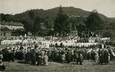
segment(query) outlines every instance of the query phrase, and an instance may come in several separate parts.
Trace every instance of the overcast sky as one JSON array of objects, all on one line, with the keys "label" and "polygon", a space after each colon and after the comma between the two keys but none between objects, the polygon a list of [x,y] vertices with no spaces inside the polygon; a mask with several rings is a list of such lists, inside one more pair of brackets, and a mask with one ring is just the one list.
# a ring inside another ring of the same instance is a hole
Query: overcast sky
[{"label": "overcast sky", "polygon": [[60,6],[61,5],[65,7],[68,6],[66,7],[72,6],[78,8],[80,8],[86,10],[91,11],[95,9],[97,9],[98,12],[102,13],[107,16],[110,17],[115,17],[115,0],[0,0],[0,13],[4,13],[7,14],[5,13],[13,14],[20,13],[27,10],[32,9],[48,9]]}]

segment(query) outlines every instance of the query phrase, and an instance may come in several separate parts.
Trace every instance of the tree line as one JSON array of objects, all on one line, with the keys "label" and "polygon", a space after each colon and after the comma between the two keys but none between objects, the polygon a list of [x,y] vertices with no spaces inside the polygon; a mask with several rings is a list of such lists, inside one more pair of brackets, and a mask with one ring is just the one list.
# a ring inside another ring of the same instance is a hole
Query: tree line
[{"label": "tree line", "polygon": [[34,12],[30,11],[29,11],[25,17],[21,16],[23,17],[16,17],[12,15],[6,14],[7,15],[2,14],[1,13],[0,18],[1,16],[0,21],[10,21],[19,22],[23,24],[24,24],[25,32],[28,33],[26,32],[30,32],[34,35],[43,35],[41,36],[48,35],[52,35],[65,36],[72,32],[73,31],[77,31],[80,36],[83,36],[83,32],[85,36],[89,31],[89,35],[90,33],[91,32],[98,33],[104,29],[104,25],[105,21],[103,21],[97,11],[92,11],[89,15],[88,17],[76,16],[70,16],[65,13],[64,12],[62,7],[60,6],[58,10],[57,15],[56,14],[55,18],[52,18],[48,16],[44,17],[41,17],[35,14]]}]

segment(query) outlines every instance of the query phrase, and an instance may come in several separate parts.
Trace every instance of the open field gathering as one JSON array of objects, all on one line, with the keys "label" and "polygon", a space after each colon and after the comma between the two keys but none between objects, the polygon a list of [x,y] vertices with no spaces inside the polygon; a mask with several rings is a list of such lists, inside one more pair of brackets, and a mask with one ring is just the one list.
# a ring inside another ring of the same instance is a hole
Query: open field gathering
[{"label": "open field gathering", "polygon": [[0,72],[115,72],[115,7],[114,9],[115,1],[113,0],[0,0]]},{"label": "open field gathering", "polygon": [[[68,39],[72,37],[63,37],[64,38],[58,37],[37,37],[34,39],[31,37],[25,35],[25,37],[17,37],[13,39],[5,40],[1,41],[1,45],[0,46],[1,50],[0,52],[1,70],[7,72],[46,72],[77,72],[75,71],[82,72],[114,72],[115,60],[115,49],[113,46],[104,44],[103,43],[103,39],[108,42],[110,40],[107,38],[100,38],[100,42],[101,40],[102,42],[90,43],[92,42],[78,42],[80,41],[75,39],[77,38]],[[66,38],[66,40],[64,39]],[[16,39],[17,38],[19,39]]]}]

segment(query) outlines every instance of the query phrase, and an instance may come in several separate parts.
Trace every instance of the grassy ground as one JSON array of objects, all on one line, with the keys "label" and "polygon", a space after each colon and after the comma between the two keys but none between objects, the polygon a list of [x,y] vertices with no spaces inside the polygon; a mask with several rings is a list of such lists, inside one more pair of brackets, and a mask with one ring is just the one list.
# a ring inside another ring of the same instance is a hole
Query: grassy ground
[{"label": "grassy ground", "polygon": [[58,63],[50,62],[48,66],[33,66],[28,64],[24,64],[13,62],[7,63],[5,62],[6,67],[6,71],[4,72],[115,72],[115,61],[113,61],[109,64],[107,65],[97,65],[92,62],[86,61],[85,61],[83,65],[68,64],[64,64]]}]

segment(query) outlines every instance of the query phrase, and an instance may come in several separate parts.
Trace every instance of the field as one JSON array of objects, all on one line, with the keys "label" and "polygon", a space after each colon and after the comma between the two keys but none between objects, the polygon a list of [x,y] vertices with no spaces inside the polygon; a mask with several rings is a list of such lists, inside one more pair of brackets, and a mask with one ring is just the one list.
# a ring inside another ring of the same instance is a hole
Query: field
[{"label": "field", "polygon": [[115,60],[111,62],[109,63],[111,64],[105,65],[98,65],[93,62],[89,61],[85,61],[83,65],[78,65],[70,63],[71,64],[64,64],[58,63],[50,62],[48,66],[33,66],[28,64],[24,64],[15,62],[9,62],[11,63],[6,62],[4,63],[6,66],[6,71],[4,72],[115,72]]}]

